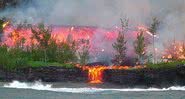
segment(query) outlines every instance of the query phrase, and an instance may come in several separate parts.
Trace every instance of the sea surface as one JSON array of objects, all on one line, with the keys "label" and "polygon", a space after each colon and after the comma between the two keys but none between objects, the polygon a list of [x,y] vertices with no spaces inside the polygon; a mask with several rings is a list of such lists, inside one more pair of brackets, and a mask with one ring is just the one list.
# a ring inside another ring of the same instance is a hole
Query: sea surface
[{"label": "sea surface", "polygon": [[29,83],[22,82],[16,81],[15,81],[7,83],[5,82],[0,82],[0,99],[185,99],[185,86],[174,86],[167,88],[157,89],[159,88],[121,88],[120,86],[106,85],[104,86],[103,84],[99,85],[88,84],[84,83],[42,83],[38,81],[39,82]]}]

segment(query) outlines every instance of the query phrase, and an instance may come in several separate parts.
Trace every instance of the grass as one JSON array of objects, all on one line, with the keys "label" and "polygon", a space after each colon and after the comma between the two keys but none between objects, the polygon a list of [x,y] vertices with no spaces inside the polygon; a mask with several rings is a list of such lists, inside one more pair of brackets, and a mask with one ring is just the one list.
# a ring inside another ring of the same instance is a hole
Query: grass
[{"label": "grass", "polygon": [[163,62],[155,64],[150,63],[146,65],[148,67],[146,68],[157,69],[172,69],[177,67],[177,65],[184,64],[185,64],[185,61],[177,61],[173,62],[167,62],[169,63]]},{"label": "grass", "polygon": [[35,61],[29,61],[28,64],[29,66],[34,67],[38,67],[51,66],[55,66],[62,67],[70,69],[70,68],[74,68],[74,65],[72,64],[63,64],[55,62],[49,62]]}]

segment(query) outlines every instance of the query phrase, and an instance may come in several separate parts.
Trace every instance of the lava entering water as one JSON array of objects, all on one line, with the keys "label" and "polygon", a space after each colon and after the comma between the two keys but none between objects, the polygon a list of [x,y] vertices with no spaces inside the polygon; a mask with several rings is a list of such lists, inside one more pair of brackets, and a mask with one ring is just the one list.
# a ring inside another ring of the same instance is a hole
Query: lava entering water
[{"label": "lava entering water", "polygon": [[103,78],[102,80],[103,76],[103,71],[107,68],[103,67],[99,67],[101,66],[97,67],[89,67],[88,70],[88,76],[90,83],[102,83],[102,82]]},{"label": "lava entering water", "polygon": [[82,68],[84,70],[88,70],[88,77],[89,83],[96,84],[103,83],[103,74],[104,70],[111,69],[121,70],[125,70],[133,68],[137,69],[146,67],[144,66],[137,66],[133,67],[125,66],[77,66],[78,68]]}]

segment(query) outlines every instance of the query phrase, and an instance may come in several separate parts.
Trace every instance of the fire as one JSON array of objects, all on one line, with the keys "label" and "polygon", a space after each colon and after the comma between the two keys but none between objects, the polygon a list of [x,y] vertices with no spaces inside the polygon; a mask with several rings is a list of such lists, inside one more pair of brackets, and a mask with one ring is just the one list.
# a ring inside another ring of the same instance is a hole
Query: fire
[{"label": "fire", "polygon": [[167,59],[167,61],[173,59],[180,60],[184,60],[185,58],[185,47],[184,43],[176,41],[176,42],[171,43],[173,44],[168,45],[166,50],[165,51],[164,55],[162,57],[163,59]]},{"label": "fire", "polygon": [[10,22],[11,21],[6,21],[8,22],[5,22],[2,26],[4,29]]},{"label": "fire", "polygon": [[[73,40],[78,41],[82,39],[91,41],[89,42],[91,46],[91,42],[94,38],[94,35],[97,33],[99,33],[103,35],[104,36],[104,40],[112,40],[112,41],[117,37],[118,31],[114,29],[99,28],[95,27],[87,26],[53,26],[52,29],[52,33],[51,37],[56,39],[56,42],[61,42],[65,41],[69,34],[71,35]],[[14,46],[13,44],[14,40],[10,38],[9,39],[9,35],[14,34],[15,30],[19,33],[20,37],[24,37],[26,40],[24,45],[27,46],[29,46],[31,44],[31,40],[30,38],[32,34],[31,29],[29,28],[25,29],[27,28],[16,29],[16,27],[10,25],[8,26],[6,25],[10,22],[7,22],[2,26],[7,27],[3,29],[4,33],[4,37],[3,38],[5,39],[3,43],[4,43],[9,46]],[[101,41],[97,41],[97,43],[101,43]]]},{"label": "fire", "polygon": [[145,68],[145,66],[137,66],[133,67],[127,66],[83,66],[77,65],[78,68],[82,68],[83,70],[87,70],[88,72],[88,77],[89,83],[94,84],[98,84],[103,83],[103,74],[104,70],[111,69],[119,70],[123,70],[134,69]]}]

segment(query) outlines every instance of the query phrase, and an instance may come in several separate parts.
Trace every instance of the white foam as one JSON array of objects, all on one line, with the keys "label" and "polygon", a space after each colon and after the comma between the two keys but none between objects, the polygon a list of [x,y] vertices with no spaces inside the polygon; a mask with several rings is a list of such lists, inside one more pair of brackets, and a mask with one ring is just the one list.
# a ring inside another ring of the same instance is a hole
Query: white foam
[{"label": "white foam", "polygon": [[51,84],[47,84],[45,85],[40,82],[31,83],[27,83],[16,81],[11,82],[13,83],[6,84],[2,87],[10,88],[14,88],[27,89],[42,90],[51,91],[60,92],[64,92],[79,93],[94,93],[108,91],[121,91],[119,92],[126,91],[124,92],[129,91],[129,92],[132,91],[167,91],[171,90],[180,91],[185,91],[185,86],[171,86],[173,87],[158,89],[160,88],[150,88],[146,89],[138,88],[134,88],[118,89],[108,89],[104,88],[106,89],[102,88],[52,88],[52,85]]}]

